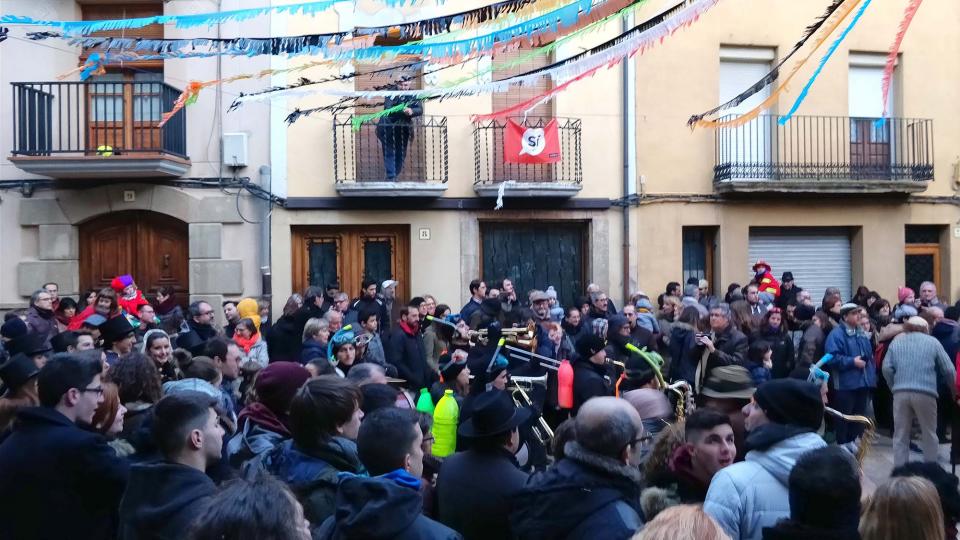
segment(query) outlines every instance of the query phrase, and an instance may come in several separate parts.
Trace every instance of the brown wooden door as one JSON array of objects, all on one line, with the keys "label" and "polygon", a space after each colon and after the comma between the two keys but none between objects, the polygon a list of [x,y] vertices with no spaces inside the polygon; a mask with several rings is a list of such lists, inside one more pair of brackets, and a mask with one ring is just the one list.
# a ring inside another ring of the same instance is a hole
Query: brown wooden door
[{"label": "brown wooden door", "polygon": [[376,280],[378,284],[387,279],[393,279],[399,282],[396,294],[397,298],[406,300],[411,293],[409,279],[409,225],[384,225],[379,226],[344,227],[334,226],[312,226],[295,228],[293,232],[292,280],[295,291],[302,292],[309,286],[325,286],[328,282],[339,281],[342,290],[350,295],[351,299],[359,296],[361,282],[366,276]]},{"label": "brown wooden door", "polygon": [[112,279],[118,275],[131,274],[141,290],[152,295],[159,286],[173,286],[181,300],[187,300],[189,289],[188,265],[189,261],[188,224],[161,214],[142,211],[110,213],[80,225],[80,279],[82,289],[109,287]]},{"label": "brown wooden door", "polygon": [[891,156],[890,151],[890,134],[889,123],[879,126],[875,124],[876,118],[851,118],[850,154],[851,164],[857,170],[860,177],[866,176],[884,178],[890,175]]}]

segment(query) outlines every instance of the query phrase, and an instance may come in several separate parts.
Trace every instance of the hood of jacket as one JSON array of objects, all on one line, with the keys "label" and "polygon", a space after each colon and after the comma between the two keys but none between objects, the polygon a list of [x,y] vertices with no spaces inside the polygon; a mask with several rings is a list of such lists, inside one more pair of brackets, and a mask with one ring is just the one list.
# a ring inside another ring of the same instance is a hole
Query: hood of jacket
[{"label": "hood of jacket", "polygon": [[675,321],[671,326],[671,334],[681,335],[685,334],[689,332],[695,332],[696,330],[693,326],[687,323],[680,321]]},{"label": "hood of jacket", "polygon": [[322,448],[308,453],[303,451],[291,440],[286,440],[267,453],[264,459],[264,466],[266,470],[296,490],[317,482],[335,482],[338,472],[348,472],[358,474],[367,474],[359,459],[356,445],[353,441],[340,437],[332,437]]},{"label": "hood of jacket", "polygon": [[512,500],[511,529],[517,538],[561,538],[602,508],[618,500],[623,500],[639,511],[641,474],[637,468],[624,465],[618,461],[586,450],[575,441],[565,445],[565,458],[542,474],[533,478]]},{"label": "hood of jacket", "polygon": [[136,465],[131,468],[129,481],[121,503],[121,518],[124,523],[133,527],[138,531],[158,531],[177,524],[184,526],[188,525],[191,519],[199,510],[199,501],[213,495],[216,490],[215,484],[205,473],[184,465],[173,463],[162,462],[149,464]]},{"label": "hood of jacket", "polygon": [[379,477],[365,477],[350,475],[341,475],[336,498],[336,508],[334,517],[339,538],[374,539],[396,537],[411,526],[422,513],[422,499],[418,490],[420,481],[400,469]]},{"label": "hood of jacket", "polygon": [[[798,434],[785,432],[786,437],[762,449],[751,450],[746,454],[745,461],[759,465],[774,477],[784,486],[788,486],[788,480],[790,472],[798,459],[806,452],[827,445],[821,437],[805,428],[796,428],[805,431]],[[748,447],[750,442],[748,436]]]},{"label": "hood of jacket", "polygon": [[949,339],[957,339],[958,323],[944,318],[931,328],[930,335],[942,342]]}]

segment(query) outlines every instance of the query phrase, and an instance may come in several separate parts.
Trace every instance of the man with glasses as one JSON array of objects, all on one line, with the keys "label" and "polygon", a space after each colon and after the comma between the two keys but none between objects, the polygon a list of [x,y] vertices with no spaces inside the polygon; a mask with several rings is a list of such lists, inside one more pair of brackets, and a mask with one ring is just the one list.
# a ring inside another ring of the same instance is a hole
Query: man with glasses
[{"label": "man with glasses", "polygon": [[597,397],[584,404],[575,419],[575,440],[566,444],[564,458],[545,472],[536,476],[512,499],[511,526],[513,536],[519,538],[565,538],[569,540],[603,538],[629,538],[643,525],[639,508],[641,475],[638,468],[642,448],[647,442],[640,415],[626,400],[610,397]]},{"label": "man with glasses", "polygon": [[59,333],[59,329],[53,307],[53,297],[46,291],[41,289],[34,292],[31,298],[31,304],[27,312],[26,323],[29,331],[42,338],[44,345],[49,346],[51,338],[55,336]]},{"label": "man with glasses", "polygon": [[22,409],[18,414],[13,433],[0,446],[0,539],[49,538],[98,539],[115,537],[114,519],[128,476],[128,466],[97,432],[82,429],[79,425],[89,425],[99,404],[104,400],[100,377],[102,368],[99,353],[56,354],[39,372],[37,383],[40,406]]},{"label": "man with glasses", "polygon": [[710,334],[697,334],[695,338],[695,358],[702,358],[704,352],[708,352],[706,365],[701,368],[700,381],[715,367],[731,365],[745,365],[747,359],[748,343],[748,338],[731,323],[731,312],[728,304],[722,303],[710,310],[709,317],[711,330]]},{"label": "man with glasses", "polygon": [[49,282],[44,284],[41,288],[48,293],[51,297],[52,304],[52,308],[55,312],[59,307],[60,302],[59,295],[59,287],[57,283],[53,282]]},{"label": "man with glasses", "polygon": [[187,322],[190,331],[181,333],[177,339],[177,347],[186,349],[196,355],[200,354],[206,342],[217,336],[217,330],[213,325],[215,314],[212,306],[208,303],[204,301],[198,301],[189,305],[189,318]]}]

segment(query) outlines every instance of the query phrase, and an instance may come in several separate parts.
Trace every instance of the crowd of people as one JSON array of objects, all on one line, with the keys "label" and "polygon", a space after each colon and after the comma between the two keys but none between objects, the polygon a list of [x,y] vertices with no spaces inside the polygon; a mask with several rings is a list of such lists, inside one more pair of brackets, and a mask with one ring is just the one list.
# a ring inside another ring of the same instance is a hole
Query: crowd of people
[{"label": "crowd of people", "polygon": [[[938,465],[939,445],[956,435],[960,305],[945,305],[932,283],[898,290],[895,303],[862,286],[847,300],[835,289],[805,291],[788,270],[777,280],[768,264],[758,261],[745,284],[732,283],[721,296],[703,279],[669,283],[660,294],[636,292],[619,308],[595,283],[568,306],[550,286],[520,295],[511,279],[471,281],[466,305],[445,304],[427,293],[405,301],[396,297],[397,281],[364,280],[354,300],[334,282],[290,296],[274,322],[269,300],[248,298],[184,306],[169,287],[144,295],[129,274],[77,300],[60,296],[57,283],[44,284],[31,296],[29,308],[6,313],[0,340],[0,538],[182,539],[588,539],[954,539],[960,515],[958,479]],[[861,471],[863,456],[877,428],[892,432],[895,467],[889,479],[873,489]],[[218,308],[227,324],[216,325]]]}]

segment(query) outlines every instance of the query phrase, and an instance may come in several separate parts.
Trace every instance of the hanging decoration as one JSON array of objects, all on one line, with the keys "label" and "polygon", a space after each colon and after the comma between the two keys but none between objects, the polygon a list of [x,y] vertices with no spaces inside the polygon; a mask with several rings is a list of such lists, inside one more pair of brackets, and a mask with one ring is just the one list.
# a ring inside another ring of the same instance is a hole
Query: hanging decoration
[{"label": "hanging decoration", "polygon": [[[308,15],[312,16],[329,9],[339,3],[343,3],[349,0],[319,0],[309,2],[214,12],[184,15],[160,15],[136,18],[76,21],[41,20],[28,17],[13,15],[0,15],[0,23],[49,27],[58,28],[61,32],[71,35],[86,35],[94,32],[141,28],[155,24],[172,24],[180,28],[189,28],[201,26],[211,26],[222,23],[242,21],[270,14]],[[389,6],[400,6],[413,2],[406,0],[382,0]]]},{"label": "hanging decoration", "polygon": [[899,50],[905,35],[923,0],[911,0],[904,11],[904,15],[898,27],[898,31],[894,40],[889,49],[882,76],[882,90],[883,110],[882,119],[887,118],[888,110],[889,92]]},{"label": "hanging decoration", "polygon": [[776,81],[779,76],[781,68],[791,59],[841,6],[847,0],[834,0],[824,13],[813,23],[806,28],[803,35],[794,46],[765,76],[736,96],[724,103],[708,111],[691,116],[687,124],[692,125],[706,117],[715,115],[720,112],[737,106]]},{"label": "hanging decoration", "polygon": [[504,135],[504,163],[528,164],[555,163],[561,161],[561,154],[557,119],[551,119],[546,125],[539,127],[522,126],[513,119],[507,119]]},{"label": "hanging decoration", "polygon": [[6,40],[8,36],[9,30],[8,28],[0,26],[0,42],[2,42]]},{"label": "hanging decoration", "polygon": [[778,124],[783,125],[790,120],[806,97],[810,89],[829,60],[859,21],[867,8],[871,5],[872,0],[864,0],[860,8],[854,17],[840,35],[836,38],[820,61],[817,67],[807,82],[803,87],[788,112],[778,119]]},{"label": "hanging decoration", "polygon": [[816,37],[812,40],[811,45],[806,55],[802,58],[798,59],[788,74],[765,100],[749,111],[735,117],[708,120],[700,119],[693,122],[689,127],[722,128],[735,127],[743,125],[759,116],[761,112],[770,108],[785,90],[790,82],[816,51],[863,0],[846,0],[843,4],[823,26]]}]

